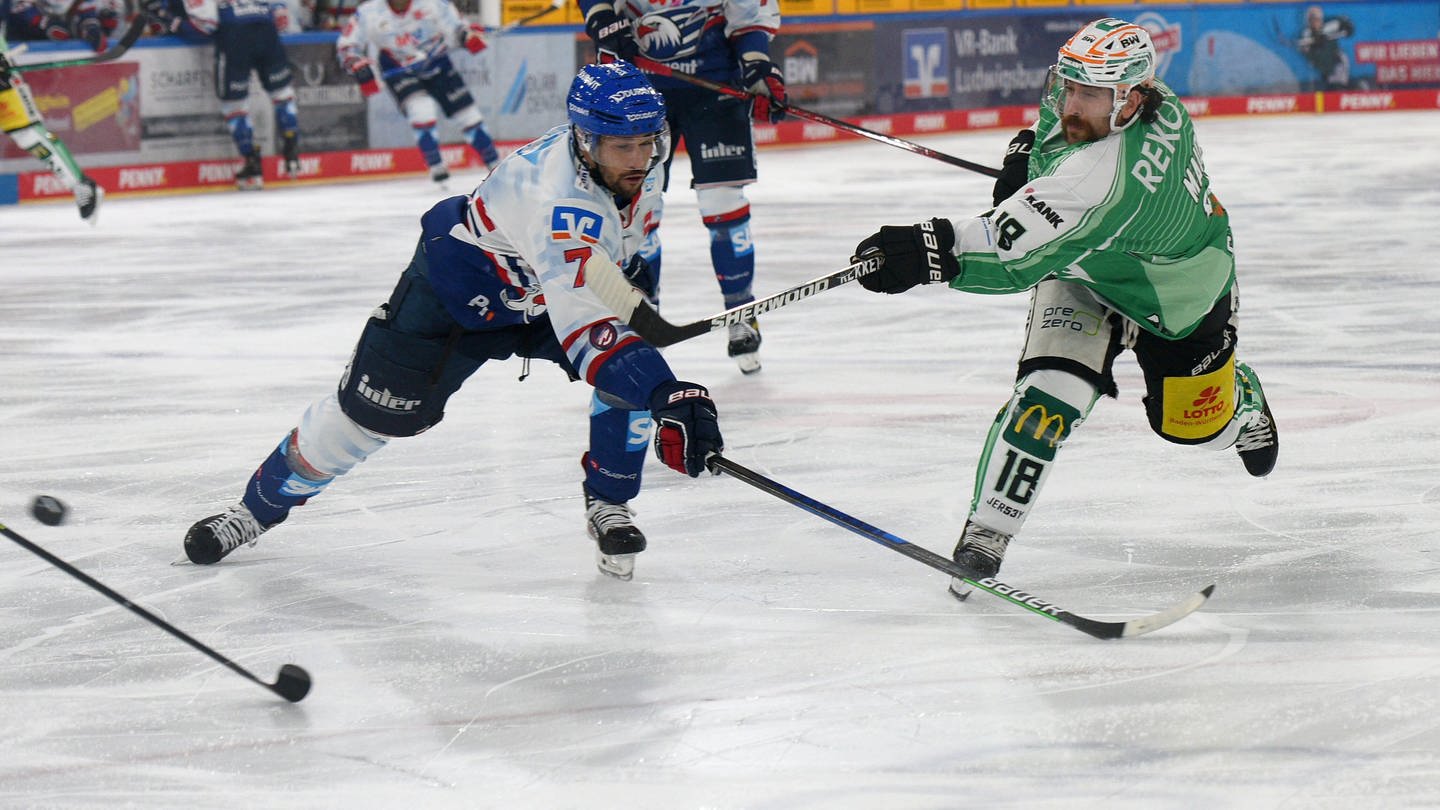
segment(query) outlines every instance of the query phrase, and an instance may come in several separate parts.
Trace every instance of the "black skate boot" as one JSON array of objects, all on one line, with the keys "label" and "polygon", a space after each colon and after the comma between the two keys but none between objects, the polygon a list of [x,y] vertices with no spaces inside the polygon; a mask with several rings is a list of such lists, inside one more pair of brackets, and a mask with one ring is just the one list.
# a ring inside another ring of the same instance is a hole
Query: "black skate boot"
[{"label": "black skate boot", "polygon": [[297,179],[300,171],[300,163],[298,149],[298,132],[291,130],[282,132],[282,171],[291,180]]},{"label": "black skate boot", "polygon": [[104,196],[104,189],[88,176],[82,176],[80,182],[74,189],[74,193],[80,216],[85,221],[93,225],[98,221],[98,212],[99,206]]},{"label": "black skate boot", "polygon": [[[952,556],[953,561],[965,572],[968,579],[979,580],[994,577],[998,572],[1011,537],[971,521],[967,522]],[[974,589],[966,579],[952,578],[949,588],[952,595],[961,600],[966,599]]]},{"label": "black skate boot", "polygon": [[594,497],[587,488],[584,492],[586,508],[586,518],[588,533],[597,543],[597,566],[601,572],[626,582],[632,579],[636,554],[646,549],[646,540],[643,534],[633,523],[633,511],[624,503],[616,504]]},{"label": "black skate boot", "polygon": [[749,375],[761,371],[761,364],[758,353],[762,340],[757,320],[752,318],[743,323],[731,324],[729,328],[727,352],[730,357],[734,358],[742,373]]},{"label": "black skate boot", "polygon": [[263,186],[263,167],[259,147],[252,147],[252,151],[244,157],[244,163],[235,176],[237,188],[242,191],[253,190],[261,190]]},{"label": "black skate boot", "polygon": [[1251,421],[1242,429],[1234,445],[1248,473],[1255,477],[1264,477],[1272,471],[1278,459],[1278,429],[1257,375],[1244,363],[1236,363],[1242,385],[1241,396],[1242,407],[1249,407],[1253,412],[1257,399],[1260,406],[1260,415],[1251,417]]},{"label": "black skate boot", "polygon": [[216,563],[242,545],[247,544],[254,545],[261,534],[281,522],[285,518],[268,525],[262,525],[242,503],[236,503],[224,513],[208,517],[194,524],[187,533],[184,540],[184,549],[189,560],[194,564],[207,565]]}]

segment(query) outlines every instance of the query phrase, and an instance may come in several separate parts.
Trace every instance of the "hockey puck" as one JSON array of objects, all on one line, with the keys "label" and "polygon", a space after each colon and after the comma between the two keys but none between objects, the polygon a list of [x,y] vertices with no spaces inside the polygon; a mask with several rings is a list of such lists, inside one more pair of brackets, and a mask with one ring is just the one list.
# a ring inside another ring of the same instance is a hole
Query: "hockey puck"
[{"label": "hockey puck", "polygon": [[47,495],[39,495],[34,498],[31,507],[32,516],[41,523],[50,526],[58,526],[64,521],[68,513],[68,508],[55,497]]}]

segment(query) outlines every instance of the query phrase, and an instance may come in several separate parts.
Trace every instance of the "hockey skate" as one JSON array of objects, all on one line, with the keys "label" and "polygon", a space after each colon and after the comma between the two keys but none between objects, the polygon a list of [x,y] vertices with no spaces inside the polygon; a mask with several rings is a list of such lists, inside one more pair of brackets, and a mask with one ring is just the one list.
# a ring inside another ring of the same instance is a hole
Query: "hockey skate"
[{"label": "hockey skate", "polygon": [[242,503],[235,503],[224,513],[208,517],[194,524],[187,533],[184,540],[184,548],[187,556],[192,563],[203,565],[215,564],[242,545],[254,545],[260,535],[284,519],[268,525],[262,525]]},{"label": "hockey skate", "polygon": [[104,195],[104,189],[88,176],[82,176],[79,184],[73,189],[80,216],[85,221],[93,225],[98,221],[98,210]]},{"label": "hockey skate", "polygon": [[1242,384],[1241,399],[1243,406],[1254,412],[1258,400],[1260,414],[1251,416],[1250,420],[1241,431],[1234,445],[1248,473],[1256,478],[1266,476],[1273,470],[1278,458],[1278,431],[1268,401],[1265,397],[1257,374],[1242,362],[1236,366]]},{"label": "hockey skate", "polygon": [[244,156],[244,162],[235,177],[237,188],[242,191],[263,189],[263,167],[259,147],[254,147],[249,154]]},{"label": "hockey skate", "polygon": [[646,538],[632,520],[634,512],[625,504],[612,503],[593,496],[586,488],[584,493],[586,508],[586,518],[588,533],[597,543],[597,567],[604,574],[625,581],[632,580],[636,554],[646,549]]},{"label": "hockey skate", "polygon": [[762,340],[757,320],[753,318],[745,322],[729,325],[727,353],[730,357],[734,358],[742,373],[749,375],[762,370],[758,352]]},{"label": "hockey skate", "polygon": [[282,133],[282,171],[291,181],[298,178],[300,171],[300,163],[298,149],[298,132],[291,130]]},{"label": "hockey skate", "polygon": [[[1011,536],[995,531],[969,520],[951,557],[957,566],[966,572],[966,577],[971,580],[979,580],[994,577],[998,572]],[[952,578],[949,588],[951,594],[961,600],[966,599],[974,589],[971,583],[962,578]]]},{"label": "hockey skate", "polygon": [[445,163],[441,162],[429,166],[429,173],[432,180],[443,188],[446,183],[450,178],[450,173]]}]

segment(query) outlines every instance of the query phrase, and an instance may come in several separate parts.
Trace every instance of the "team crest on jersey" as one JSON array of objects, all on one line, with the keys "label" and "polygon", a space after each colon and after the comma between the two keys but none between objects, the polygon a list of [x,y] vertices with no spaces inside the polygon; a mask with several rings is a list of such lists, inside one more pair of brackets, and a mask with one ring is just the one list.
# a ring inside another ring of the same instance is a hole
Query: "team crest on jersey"
[{"label": "team crest on jersey", "polygon": [[612,323],[604,322],[591,327],[588,337],[590,344],[595,348],[601,351],[607,351],[616,345],[618,338],[618,332]]},{"label": "team crest on jersey", "polygon": [[644,15],[635,23],[635,32],[643,53],[655,60],[666,61],[691,55],[695,52],[696,44],[704,30],[709,15],[703,7],[687,6],[682,8],[652,12]]},{"label": "team crest on jersey", "polygon": [[551,227],[553,240],[560,241],[575,239],[591,244],[599,243],[603,220],[600,215],[593,211],[578,207],[558,205],[552,210],[552,220]]},{"label": "team crest on jersey", "polygon": [[502,291],[500,296],[501,302],[507,309],[525,313],[528,318],[538,317],[546,311],[546,305],[541,287],[537,284],[530,287],[523,288],[516,286],[508,287]]}]

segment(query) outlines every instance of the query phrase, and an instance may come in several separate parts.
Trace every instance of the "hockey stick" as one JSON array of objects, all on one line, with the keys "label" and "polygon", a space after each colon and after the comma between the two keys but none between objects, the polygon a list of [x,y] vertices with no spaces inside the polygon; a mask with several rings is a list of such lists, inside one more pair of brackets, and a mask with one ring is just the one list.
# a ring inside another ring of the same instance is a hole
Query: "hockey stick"
[{"label": "hockey stick", "polygon": [[105,51],[92,56],[13,66],[13,70],[22,72],[78,66],[112,61],[125,54],[144,32],[148,24],[148,16],[141,12],[131,18],[130,24],[121,39]]},{"label": "hockey stick", "polygon": [[584,265],[585,284],[645,341],[656,347],[665,347],[711,331],[749,320],[761,314],[795,303],[879,269],[881,259],[877,257],[858,262],[842,269],[789,288],[766,298],[726,310],[710,317],[686,324],[674,324],[664,319],[642,291],[634,287],[613,262],[593,256]]},{"label": "hockey stick", "polygon": [[293,664],[285,664],[280,668],[276,682],[272,684],[264,681],[244,668],[147,610],[133,603],[127,598],[53,554],[0,523],[0,533],[43,559],[165,631],[247,679],[270,690],[279,696],[293,703],[302,700],[311,688],[311,678],[303,668]]},{"label": "hockey stick", "polygon": [[1214,591],[1213,584],[1175,605],[1158,613],[1122,622],[1108,622],[1087,618],[1070,612],[1019,589],[991,578],[972,580],[952,561],[857,519],[765,477],[718,454],[713,454],[706,461],[712,471],[720,471],[857,534],[1019,606],[1097,638],[1108,639],[1138,636],[1170,625],[1200,608]]},{"label": "hockey stick", "polygon": [[[771,105],[799,118],[821,123],[848,132],[991,177],[999,177],[999,170],[938,151],[913,142],[860,127],[842,120],[798,107],[772,101]],[[753,100],[757,94],[675,70],[668,65],[639,55],[634,63],[643,70],[655,75],[669,77],[739,99]]]},{"label": "hockey stick", "polygon": [[540,10],[513,21],[495,29],[494,33],[498,35],[505,34],[517,28],[525,25],[538,19],[563,6],[566,0],[551,0],[550,4]]}]

